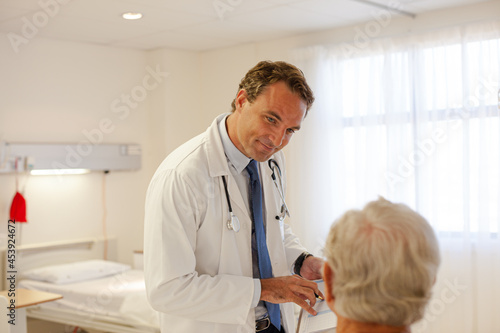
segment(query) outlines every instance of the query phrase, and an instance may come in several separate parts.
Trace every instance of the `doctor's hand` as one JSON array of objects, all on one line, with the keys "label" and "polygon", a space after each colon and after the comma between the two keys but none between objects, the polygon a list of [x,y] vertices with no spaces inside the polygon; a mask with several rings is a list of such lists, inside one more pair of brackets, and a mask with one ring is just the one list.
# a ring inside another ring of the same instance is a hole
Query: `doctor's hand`
[{"label": "doctor's hand", "polygon": [[316,301],[315,293],[324,298],[317,285],[315,282],[307,280],[297,275],[288,276],[265,279],[261,279],[261,295],[260,300],[261,300],[273,303],[281,303],[294,302],[312,315],[316,315],[317,313],[312,307],[315,305]]},{"label": "doctor's hand", "polygon": [[311,256],[310,256],[305,259],[303,263],[300,271],[300,275],[306,279],[311,280],[315,280],[322,279],[322,269],[324,264],[324,260],[317,257]]}]

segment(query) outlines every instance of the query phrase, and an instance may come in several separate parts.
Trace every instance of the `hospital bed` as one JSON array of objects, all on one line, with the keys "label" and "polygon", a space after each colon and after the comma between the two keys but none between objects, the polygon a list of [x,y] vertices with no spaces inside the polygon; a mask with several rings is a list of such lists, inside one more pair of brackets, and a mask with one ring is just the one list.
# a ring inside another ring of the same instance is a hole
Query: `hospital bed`
[{"label": "hospital bed", "polygon": [[17,248],[18,283],[16,288],[21,288],[44,291],[63,295],[61,300],[30,307],[27,311],[27,317],[99,331],[120,333],[159,332],[159,317],[157,312],[153,310],[147,301],[146,297],[143,272],[111,260],[102,260],[105,246],[108,250],[108,258],[112,259],[116,258],[116,239],[97,240],[93,239],[86,239],[74,241],[38,244]]}]

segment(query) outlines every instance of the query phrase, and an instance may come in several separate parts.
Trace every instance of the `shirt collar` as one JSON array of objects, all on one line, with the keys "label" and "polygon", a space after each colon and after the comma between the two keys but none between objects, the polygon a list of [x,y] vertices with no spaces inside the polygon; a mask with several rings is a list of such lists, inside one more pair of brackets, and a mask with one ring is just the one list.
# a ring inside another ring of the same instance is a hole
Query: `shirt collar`
[{"label": "shirt collar", "polygon": [[226,156],[228,160],[232,165],[238,173],[241,173],[247,166],[251,159],[245,156],[234,144],[229,137],[226,126],[226,120],[230,114],[229,114],[221,120],[218,125],[219,127],[219,131],[224,150]]}]

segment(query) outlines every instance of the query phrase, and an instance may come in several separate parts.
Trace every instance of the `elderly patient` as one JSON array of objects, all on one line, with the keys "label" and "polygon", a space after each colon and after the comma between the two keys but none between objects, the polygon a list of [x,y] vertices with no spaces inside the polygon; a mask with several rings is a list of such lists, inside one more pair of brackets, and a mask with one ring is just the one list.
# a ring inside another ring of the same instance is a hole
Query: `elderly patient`
[{"label": "elderly patient", "polygon": [[435,281],[440,259],[438,244],[434,231],[423,217],[405,205],[392,203],[380,197],[379,200],[368,203],[363,210],[350,210],[332,225],[325,248],[326,260],[323,272],[325,284],[325,295],[328,306],[338,315],[337,333],[371,332],[384,333],[410,332],[409,325],[421,319],[425,308],[431,296],[431,289]]}]

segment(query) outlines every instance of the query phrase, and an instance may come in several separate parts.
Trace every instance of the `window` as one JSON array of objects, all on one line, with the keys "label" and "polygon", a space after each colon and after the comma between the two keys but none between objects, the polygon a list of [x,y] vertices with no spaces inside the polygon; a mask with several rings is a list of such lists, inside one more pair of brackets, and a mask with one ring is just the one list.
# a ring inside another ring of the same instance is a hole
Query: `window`
[{"label": "window", "polygon": [[[487,229],[494,234],[498,232],[499,219],[498,210],[500,180],[499,176],[500,136],[500,126],[498,104],[498,80],[500,52],[500,39],[492,39],[483,41],[427,47],[420,49],[411,48],[404,52],[394,52],[348,59],[337,64],[339,81],[338,93],[333,92],[340,101],[340,110],[331,111],[341,113],[344,150],[343,160],[346,183],[358,185],[345,188],[346,201],[354,206],[359,193],[371,189],[389,197],[396,197],[404,193],[407,202],[429,214],[429,218],[440,231],[459,232],[465,230],[475,232],[479,231],[481,218],[489,220]],[[373,174],[366,169],[379,169],[378,177],[372,178]],[[432,195],[432,203],[425,204],[423,196]],[[480,202],[488,202],[486,212],[482,210]],[[397,158],[387,156],[396,152]],[[428,193],[437,190],[439,195]],[[487,183],[491,186],[480,186]]]}]

